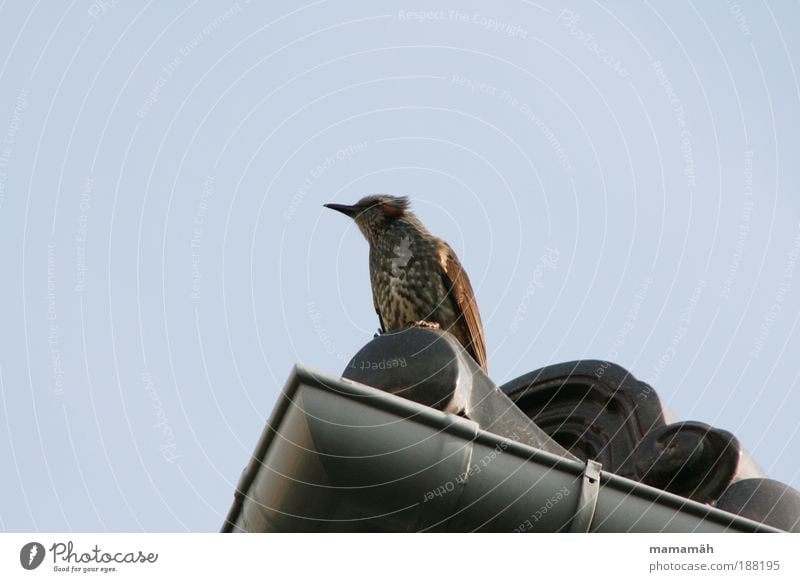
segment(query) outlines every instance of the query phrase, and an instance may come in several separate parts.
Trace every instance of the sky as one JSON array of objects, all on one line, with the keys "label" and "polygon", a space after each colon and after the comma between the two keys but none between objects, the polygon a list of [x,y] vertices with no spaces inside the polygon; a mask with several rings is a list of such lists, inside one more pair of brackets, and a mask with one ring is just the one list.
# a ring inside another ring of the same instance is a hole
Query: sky
[{"label": "sky", "polygon": [[407,195],[427,229],[450,242],[471,278],[485,327],[490,375],[498,385],[545,365],[587,358],[614,360],[654,387],[678,419],[704,422],[733,432],[769,476],[800,488],[800,365],[800,69],[799,3],[746,1],[542,2],[269,2],[114,2],[0,3],[0,303],[0,531],[219,531],[236,485],[294,363],[337,374],[378,329],[369,286],[366,243],[350,220],[321,206],[328,202],[351,203],[368,193]]}]

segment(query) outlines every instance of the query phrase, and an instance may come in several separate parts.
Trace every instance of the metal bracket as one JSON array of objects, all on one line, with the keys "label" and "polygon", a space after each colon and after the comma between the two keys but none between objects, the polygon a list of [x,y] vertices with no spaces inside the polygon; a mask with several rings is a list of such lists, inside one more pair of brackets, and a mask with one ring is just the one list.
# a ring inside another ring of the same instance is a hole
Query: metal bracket
[{"label": "metal bracket", "polygon": [[575,514],[571,521],[569,531],[572,533],[584,533],[589,532],[595,513],[599,491],[602,464],[593,460],[587,460],[583,473],[581,484],[580,496]]}]

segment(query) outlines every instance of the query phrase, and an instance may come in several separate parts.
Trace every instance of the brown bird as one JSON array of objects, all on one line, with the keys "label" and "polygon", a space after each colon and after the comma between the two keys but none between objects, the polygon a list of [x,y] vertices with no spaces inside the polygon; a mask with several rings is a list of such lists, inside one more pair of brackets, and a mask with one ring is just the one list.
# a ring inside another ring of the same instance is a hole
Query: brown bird
[{"label": "brown bird", "polygon": [[329,204],[323,205],[353,218],[370,245],[369,264],[374,306],[379,318],[381,331],[392,331],[414,326],[433,327],[450,332],[463,346],[484,371],[488,371],[483,327],[471,284],[455,253],[448,243],[432,235],[409,209],[409,198],[384,195],[371,195],[363,198],[353,205]]}]

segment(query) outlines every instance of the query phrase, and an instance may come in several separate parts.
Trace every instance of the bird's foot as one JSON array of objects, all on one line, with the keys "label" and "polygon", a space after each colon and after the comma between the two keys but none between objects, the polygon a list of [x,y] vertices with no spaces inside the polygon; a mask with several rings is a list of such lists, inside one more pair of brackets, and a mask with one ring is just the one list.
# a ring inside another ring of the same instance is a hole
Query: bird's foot
[{"label": "bird's foot", "polygon": [[383,334],[385,332],[381,329],[378,329],[374,335],[373,338],[376,338]]},{"label": "bird's foot", "polygon": [[441,329],[440,324],[436,322],[432,322],[422,320],[418,321],[409,323],[408,327],[414,327],[430,329]]}]

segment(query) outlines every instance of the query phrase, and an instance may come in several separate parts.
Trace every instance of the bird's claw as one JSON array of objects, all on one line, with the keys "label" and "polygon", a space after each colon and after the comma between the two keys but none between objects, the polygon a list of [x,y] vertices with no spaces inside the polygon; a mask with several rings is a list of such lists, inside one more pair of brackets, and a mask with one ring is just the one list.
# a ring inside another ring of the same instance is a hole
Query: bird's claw
[{"label": "bird's claw", "polygon": [[418,321],[409,323],[409,327],[413,327],[431,329],[441,329],[440,324],[436,322],[432,322],[422,320]]}]

